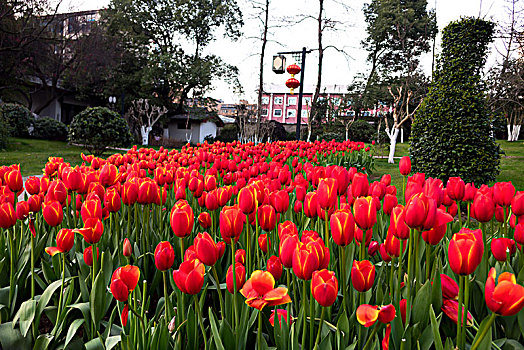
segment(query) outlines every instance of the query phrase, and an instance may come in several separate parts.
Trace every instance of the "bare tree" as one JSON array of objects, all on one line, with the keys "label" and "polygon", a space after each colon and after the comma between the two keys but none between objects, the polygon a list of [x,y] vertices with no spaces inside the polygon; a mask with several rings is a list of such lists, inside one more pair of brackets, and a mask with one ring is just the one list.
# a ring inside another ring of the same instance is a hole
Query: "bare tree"
[{"label": "bare tree", "polygon": [[411,90],[407,90],[405,86],[396,87],[396,92],[394,92],[390,86],[388,89],[389,93],[393,99],[393,124],[390,130],[388,119],[385,117],[385,122],[386,126],[385,130],[390,140],[390,150],[388,158],[388,163],[394,164],[394,157],[397,139],[402,124],[408,120],[412,120],[415,113],[422,103],[422,99],[420,99],[415,108],[410,109],[413,97],[413,93]]},{"label": "bare tree", "polygon": [[159,121],[162,116],[166,115],[168,111],[165,106],[161,107],[152,105],[148,99],[141,99],[132,101],[132,107],[128,111],[126,117],[136,123],[139,128],[141,135],[142,141],[142,145],[148,145],[149,138],[149,134],[152,130],[152,127]]}]

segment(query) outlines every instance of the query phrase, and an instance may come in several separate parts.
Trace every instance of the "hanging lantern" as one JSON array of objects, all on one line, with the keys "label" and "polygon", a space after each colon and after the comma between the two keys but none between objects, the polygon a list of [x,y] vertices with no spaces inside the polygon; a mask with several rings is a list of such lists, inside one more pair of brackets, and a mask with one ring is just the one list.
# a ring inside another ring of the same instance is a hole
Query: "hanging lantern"
[{"label": "hanging lantern", "polygon": [[288,88],[290,88],[290,93],[291,95],[294,93],[294,89],[300,86],[300,82],[297,79],[293,78],[289,78],[285,83]]},{"label": "hanging lantern", "polygon": [[292,75],[292,77],[296,74],[300,73],[301,69],[297,64],[292,64],[287,67],[287,72]]}]

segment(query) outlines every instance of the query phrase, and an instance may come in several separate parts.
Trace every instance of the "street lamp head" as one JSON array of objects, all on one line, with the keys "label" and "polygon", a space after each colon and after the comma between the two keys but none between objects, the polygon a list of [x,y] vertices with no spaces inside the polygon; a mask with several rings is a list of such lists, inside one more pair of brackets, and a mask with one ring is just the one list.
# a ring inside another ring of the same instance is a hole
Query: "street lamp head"
[{"label": "street lamp head", "polygon": [[286,59],[284,55],[274,55],[273,57],[273,61],[272,68],[273,72],[277,74],[281,74],[285,73],[285,69],[286,65],[285,66]]},{"label": "street lamp head", "polygon": [[109,103],[113,103],[112,104],[116,103],[116,97],[114,96],[110,96],[109,99]]}]

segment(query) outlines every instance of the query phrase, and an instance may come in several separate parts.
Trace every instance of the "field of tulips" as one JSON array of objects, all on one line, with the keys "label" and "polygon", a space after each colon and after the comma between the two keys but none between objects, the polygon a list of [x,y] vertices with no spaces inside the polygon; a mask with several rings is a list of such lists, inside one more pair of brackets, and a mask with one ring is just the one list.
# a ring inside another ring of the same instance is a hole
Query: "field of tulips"
[{"label": "field of tulips", "polygon": [[0,167],[0,272],[0,349],[266,349],[524,349],[524,217],[524,192],[517,192],[511,183],[499,182],[490,187],[466,184],[459,178],[451,178],[446,182],[412,173],[409,157],[403,157],[398,168],[405,181],[401,189],[392,186],[389,174],[372,183],[365,172],[373,168],[372,150],[357,142],[292,142],[263,144],[215,143],[169,151],[133,148],[125,154],[115,154],[106,159],[82,155],[85,164],[74,168],[59,158],[50,158],[41,177],[22,178],[23,169],[16,165]]}]

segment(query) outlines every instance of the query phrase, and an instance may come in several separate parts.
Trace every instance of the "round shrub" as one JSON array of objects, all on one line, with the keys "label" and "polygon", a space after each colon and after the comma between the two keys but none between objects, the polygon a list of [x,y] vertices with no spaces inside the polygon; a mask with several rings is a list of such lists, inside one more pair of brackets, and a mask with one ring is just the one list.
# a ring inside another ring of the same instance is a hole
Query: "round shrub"
[{"label": "round shrub", "polygon": [[[376,138],[377,132],[375,126],[371,124],[364,120],[356,120],[350,125],[348,132],[349,140],[353,141],[362,142],[370,142]],[[341,126],[342,132],[344,132],[344,128]]]},{"label": "round shrub", "polygon": [[117,113],[105,107],[89,107],[74,117],[69,129],[69,141],[73,143],[78,143],[83,145],[90,152],[96,155],[100,155],[109,147],[119,147],[128,145],[132,139],[126,121]]},{"label": "round shrub", "polygon": [[473,182],[478,185],[495,180],[500,168],[500,149],[492,136],[491,120],[485,97],[485,87],[481,79],[481,71],[486,59],[486,53],[494,31],[494,23],[477,18],[465,18],[459,21],[452,22],[444,29],[442,37],[442,51],[429,92],[415,116],[410,139],[410,153],[414,172],[423,172],[428,176],[439,178],[446,182],[449,177],[459,176],[466,182]]},{"label": "round shrub", "polygon": [[23,106],[17,104],[8,103],[0,105],[0,114],[2,115],[8,126],[10,135],[14,137],[29,137],[29,128],[32,123],[34,119],[32,114],[30,110]]},{"label": "round shrub", "polygon": [[43,117],[35,120],[33,124],[33,130],[31,135],[35,138],[49,140],[54,140],[65,141],[67,138],[67,126],[63,123],[52,118],[48,117]]},{"label": "round shrub", "polygon": [[226,124],[220,131],[218,136],[214,139],[223,142],[232,142],[238,139],[238,128],[236,124]]},{"label": "round shrub", "polygon": [[0,149],[6,149],[8,145],[8,141],[9,133],[8,125],[6,121],[2,115],[0,113]]}]

